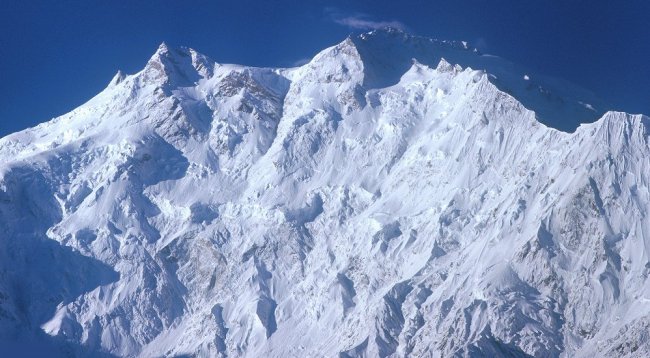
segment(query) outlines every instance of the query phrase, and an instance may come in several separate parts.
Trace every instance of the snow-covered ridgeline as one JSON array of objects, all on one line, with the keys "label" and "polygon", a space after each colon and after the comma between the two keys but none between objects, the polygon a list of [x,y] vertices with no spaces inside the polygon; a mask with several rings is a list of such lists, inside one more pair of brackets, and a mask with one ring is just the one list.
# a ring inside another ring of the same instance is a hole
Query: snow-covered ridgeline
[{"label": "snow-covered ridgeline", "polygon": [[348,39],[320,53],[307,65],[290,69],[270,69],[218,64],[193,50],[161,45],[141,72],[127,76],[119,72],[106,89],[80,108],[42,125],[0,139],[0,290],[0,337],[35,337],[64,351],[102,352],[120,356],[169,356],[185,354],[212,356],[445,356],[454,355],[574,356],[648,354],[648,261],[648,117],[612,112],[567,134],[539,122],[567,125],[599,114],[583,104],[595,102],[579,90],[540,77],[523,77],[516,66],[495,57],[482,55],[463,45],[410,36],[396,30],[381,30]]}]

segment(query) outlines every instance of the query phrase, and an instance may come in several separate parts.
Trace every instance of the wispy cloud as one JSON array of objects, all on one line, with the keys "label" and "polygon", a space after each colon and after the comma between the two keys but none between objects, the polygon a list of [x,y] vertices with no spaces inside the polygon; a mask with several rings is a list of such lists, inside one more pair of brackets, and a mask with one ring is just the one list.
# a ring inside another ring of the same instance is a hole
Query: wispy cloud
[{"label": "wispy cloud", "polygon": [[362,17],[356,16],[349,16],[333,20],[337,23],[354,29],[368,30],[366,29],[376,29],[388,27],[398,28],[405,31],[406,27],[403,23],[395,20],[389,21],[377,21]]},{"label": "wispy cloud", "polygon": [[330,18],[334,22],[352,29],[364,30],[381,29],[379,28],[391,27],[406,31],[409,28],[403,23],[396,20],[378,20],[367,14],[363,13],[344,13],[334,8],[328,8],[324,11]]},{"label": "wispy cloud", "polygon": [[298,67],[306,64],[312,60],[309,58],[302,58],[297,60],[293,62],[292,63],[292,67]]}]

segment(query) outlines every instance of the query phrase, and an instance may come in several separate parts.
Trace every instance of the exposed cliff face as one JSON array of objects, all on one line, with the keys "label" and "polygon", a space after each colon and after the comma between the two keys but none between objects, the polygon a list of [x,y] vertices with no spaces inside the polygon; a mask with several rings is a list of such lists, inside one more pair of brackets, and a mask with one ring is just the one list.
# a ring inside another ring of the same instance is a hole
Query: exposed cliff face
[{"label": "exposed cliff face", "polygon": [[600,114],[581,104],[589,99],[549,80],[533,90],[512,64],[471,51],[464,43],[438,42],[387,29],[351,38],[322,52],[304,66],[291,69],[266,69],[217,64],[192,50],[160,47],[141,73],[116,76],[107,89],[71,113],[0,140],[0,333],[9,339],[34,336],[66,353],[97,352],[120,356],[372,356],[533,356],[650,355],[647,328],[650,324],[648,188],[649,158],[649,118],[612,112],[567,134],[537,121],[570,123]]}]

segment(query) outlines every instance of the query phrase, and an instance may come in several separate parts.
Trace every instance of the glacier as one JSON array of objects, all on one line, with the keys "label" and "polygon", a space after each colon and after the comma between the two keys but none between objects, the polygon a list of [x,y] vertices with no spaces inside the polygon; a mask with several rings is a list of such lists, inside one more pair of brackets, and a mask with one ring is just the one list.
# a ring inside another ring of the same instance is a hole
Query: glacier
[{"label": "glacier", "polygon": [[354,36],[317,54],[309,63],[297,68],[258,68],[218,63],[192,49],[161,45],[140,73],[127,75],[119,71],[105,90],[72,112],[0,140],[0,350],[28,355],[132,357],[484,357],[645,357],[650,355],[650,226],[649,220],[650,118],[610,110],[592,94],[566,82],[536,75],[503,59],[479,53],[466,43],[427,39],[388,28]]}]

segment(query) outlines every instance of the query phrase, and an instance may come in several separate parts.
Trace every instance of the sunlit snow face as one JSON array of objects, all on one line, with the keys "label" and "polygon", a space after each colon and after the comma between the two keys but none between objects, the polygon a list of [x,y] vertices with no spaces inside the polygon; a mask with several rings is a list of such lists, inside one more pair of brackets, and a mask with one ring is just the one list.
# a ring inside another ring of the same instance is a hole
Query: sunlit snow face
[{"label": "sunlit snow face", "polygon": [[70,113],[38,127],[0,139],[0,273],[0,310],[11,320],[0,319],[0,330],[31,339],[33,326],[48,334],[47,344],[93,353],[104,352],[119,356],[219,355],[242,356],[323,356],[460,355],[475,351],[497,356],[505,350],[524,356],[592,355],[594,350],[615,352],[631,336],[638,352],[646,352],[645,256],[648,167],[647,117],[612,112],[570,134],[546,127],[525,103],[548,104],[552,113],[558,96],[552,85],[498,59],[474,53],[463,44],[412,37],[398,31],[378,31],[324,50],[306,65],[297,68],[275,69],[216,64],[192,50],[161,47],[141,72],[118,78],[89,102]]}]

